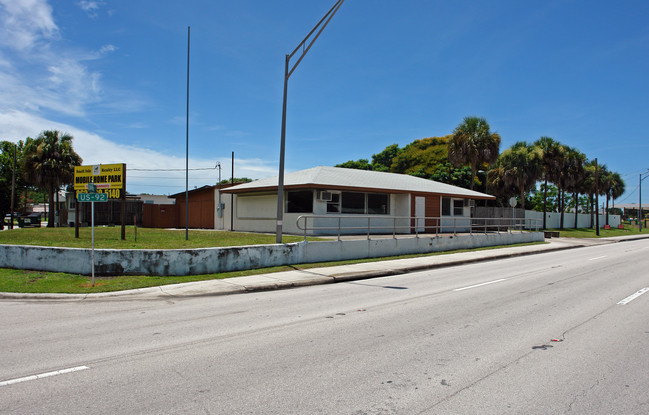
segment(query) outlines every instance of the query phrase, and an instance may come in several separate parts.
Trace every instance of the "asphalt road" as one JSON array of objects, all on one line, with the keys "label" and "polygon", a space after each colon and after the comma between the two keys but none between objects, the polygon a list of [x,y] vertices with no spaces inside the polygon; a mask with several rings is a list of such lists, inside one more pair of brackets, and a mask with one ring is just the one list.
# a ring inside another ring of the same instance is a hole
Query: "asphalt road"
[{"label": "asphalt road", "polygon": [[174,300],[0,301],[0,414],[48,413],[85,414],[145,413],[268,414],[611,414],[649,414],[649,293],[631,296],[649,286],[649,240],[603,245],[368,280],[279,291]]}]

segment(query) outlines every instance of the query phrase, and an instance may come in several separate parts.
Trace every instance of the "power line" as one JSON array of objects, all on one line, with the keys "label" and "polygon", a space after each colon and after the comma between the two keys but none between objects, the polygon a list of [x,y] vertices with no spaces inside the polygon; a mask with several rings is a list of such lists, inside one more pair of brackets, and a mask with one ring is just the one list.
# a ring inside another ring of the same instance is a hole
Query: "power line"
[{"label": "power line", "polygon": [[[187,169],[145,169],[129,168],[129,171],[183,171],[183,172]],[[194,170],[192,171],[199,170],[216,170],[217,168],[218,167],[215,167],[211,168],[192,168],[187,170]]]},{"label": "power line", "polygon": [[[183,177],[161,176],[148,176],[130,175],[129,178],[131,179],[135,178],[140,179],[158,179],[177,180],[182,180],[186,179]],[[190,179],[195,180],[212,180],[215,178],[213,177],[190,177]]]}]

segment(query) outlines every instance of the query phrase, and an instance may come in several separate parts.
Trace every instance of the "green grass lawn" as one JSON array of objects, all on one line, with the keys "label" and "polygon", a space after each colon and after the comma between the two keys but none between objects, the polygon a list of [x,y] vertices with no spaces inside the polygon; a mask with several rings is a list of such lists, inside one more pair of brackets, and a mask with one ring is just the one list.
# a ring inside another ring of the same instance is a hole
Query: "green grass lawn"
[{"label": "green grass lawn", "polygon": [[[153,228],[136,228],[132,226],[126,226],[125,240],[121,240],[121,226],[107,227],[95,227],[95,248],[100,249],[187,249],[196,248],[271,244],[275,243],[275,235],[268,234],[205,230],[189,230],[189,240],[185,241],[185,230],[169,230]],[[79,239],[75,238],[75,230],[71,227],[52,228],[43,227],[39,228],[26,228],[0,231],[0,244],[51,246],[79,248],[91,248],[91,228],[83,227],[79,229]],[[283,236],[283,242],[287,243],[301,241],[304,237],[294,236]],[[312,240],[317,238],[308,238]]]},{"label": "green grass lawn", "polygon": [[[319,263],[286,266],[213,274],[186,276],[133,276],[95,277],[95,288],[91,283],[91,277],[73,274],[7,269],[0,269],[0,292],[29,293],[95,293],[116,291],[165,285],[170,284],[188,282],[230,278],[234,277],[313,268],[327,266],[332,266],[361,263],[426,256],[442,255],[461,252],[495,249],[501,248],[504,246],[496,246],[469,250],[461,250],[441,252],[422,255],[410,255]],[[514,246],[533,245],[537,243],[509,245]]]},{"label": "green grass lawn", "polygon": [[[612,229],[600,229],[600,233],[599,238],[607,237],[638,235],[649,235],[649,230],[643,227],[641,234],[637,226],[631,226],[626,224],[624,229],[610,228]],[[596,230],[587,228],[569,229],[566,228],[562,230],[558,229],[548,229],[548,231],[560,231],[560,237],[583,238],[598,238],[596,234]]]}]

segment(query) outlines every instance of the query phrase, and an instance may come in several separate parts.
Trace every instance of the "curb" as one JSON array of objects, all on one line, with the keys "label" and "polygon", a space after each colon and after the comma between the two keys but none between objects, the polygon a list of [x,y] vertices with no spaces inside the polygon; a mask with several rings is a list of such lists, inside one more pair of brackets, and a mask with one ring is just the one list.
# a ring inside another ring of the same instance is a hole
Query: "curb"
[{"label": "curb", "polygon": [[[537,251],[533,250],[525,252],[519,252],[467,259],[461,259],[451,262],[402,267],[395,269],[351,272],[338,274],[324,275],[322,277],[299,281],[283,281],[279,280],[266,284],[254,284],[250,285],[231,283],[233,289],[201,292],[197,290],[186,294],[180,293],[176,294],[165,292],[164,286],[150,287],[130,290],[99,293],[81,294],[47,293],[20,293],[0,292],[0,299],[77,301],[92,300],[151,300],[167,298],[185,298],[239,294],[288,289],[307,286],[328,284],[363,280],[382,277],[400,275],[408,273],[504,259],[559,251],[578,248],[587,247],[587,244],[574,244]],[[613,240],[604,243],[622,242],[623,240]],[[647,239],[641,237],[632,239],[627,240]]]},{"label": "curb", "polygon": [[401,275],[409,273],[434,269],[458,266],[475,263],[532,255],[584,247],[588,245],[572,245],[570,246],[558,247],[545,250],[504,254],[481,258],[476,258],[443,263],[404,267],[402,268],[383,271],[372,271],[355,273],[332,275],[334,282],[341,282],[368,279],[388,276]]}]

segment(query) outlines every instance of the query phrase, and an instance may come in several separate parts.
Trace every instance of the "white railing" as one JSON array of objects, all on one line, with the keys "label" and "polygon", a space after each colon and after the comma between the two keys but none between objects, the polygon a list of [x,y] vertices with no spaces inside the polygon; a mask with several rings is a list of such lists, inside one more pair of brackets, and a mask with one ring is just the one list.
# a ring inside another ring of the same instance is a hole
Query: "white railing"
[{"label": "white railing", "polygon": [[461,217],[426,217],[344,215],[300,215],[296,221],[297,228],[303,232],[305,238],[310,235],[337,235],[339,241],[342,235],[367,235],[368,241],[371,235],[392,235],[394,239],[398,235],[411,234],[417,238],[421,234],[434,234],[438,236],[442,234],[472,233],[509,232],[539,231],[542,226],[542,220],[529,218],[483,218]]}]

